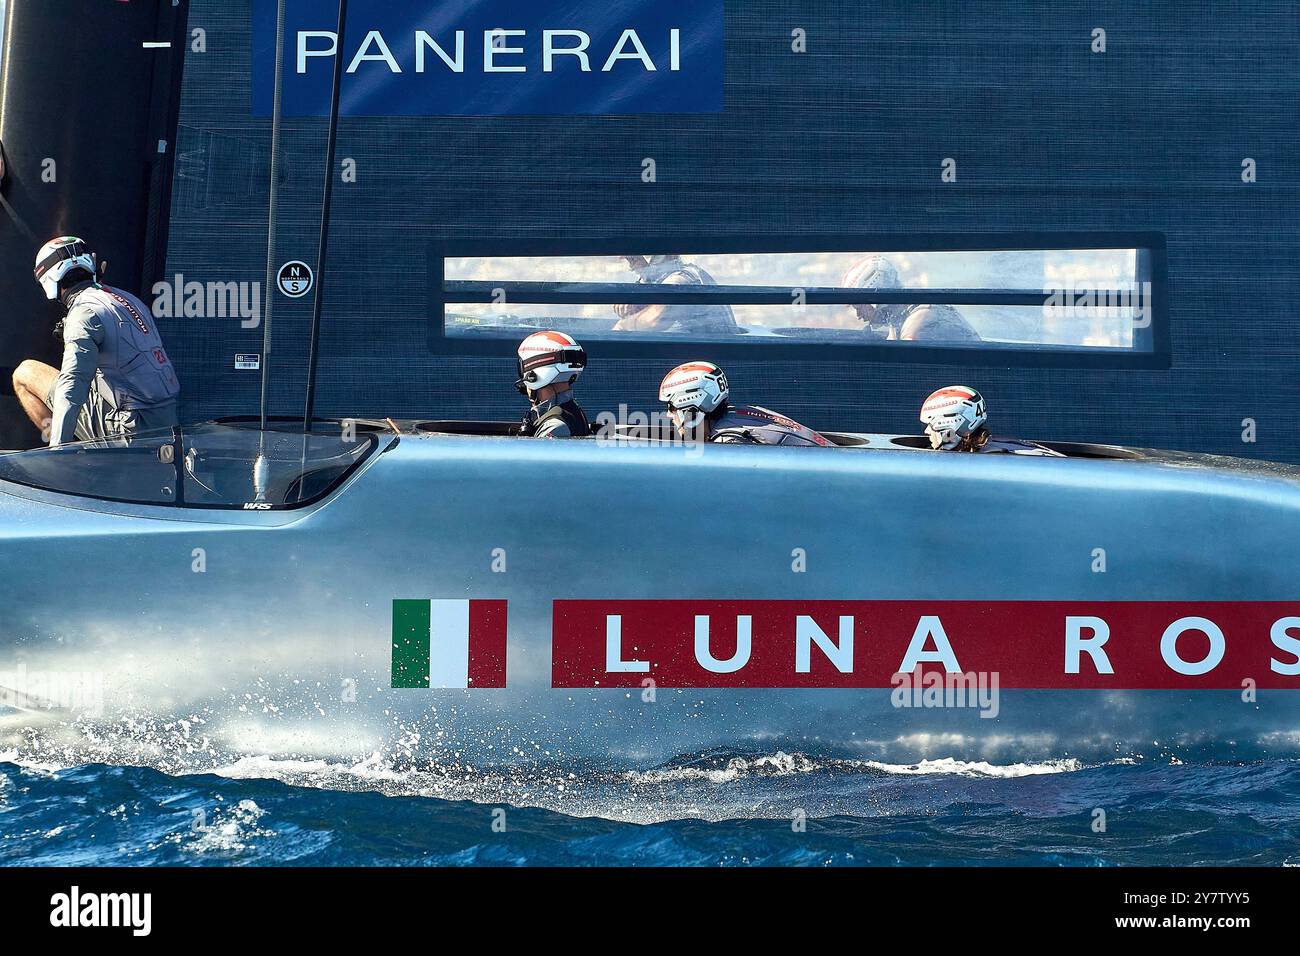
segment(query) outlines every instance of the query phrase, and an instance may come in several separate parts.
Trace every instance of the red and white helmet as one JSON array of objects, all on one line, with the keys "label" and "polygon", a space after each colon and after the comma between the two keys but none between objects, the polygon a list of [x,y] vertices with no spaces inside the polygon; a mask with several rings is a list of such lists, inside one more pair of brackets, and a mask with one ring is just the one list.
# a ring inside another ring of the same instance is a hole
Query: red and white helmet
[{"label": "red and white helmet", "polygon": [[564,332],[549,330],[530,334],[519,346],[517,352],[518,361],[517,366],[519,378],[515,385],[525,395],[561,381],[571,384],[575,382],[587,365],[586,352],[575,339]]},{"label": "red and white helmet", "polygon": [[661,382],[658,398],[667,405],[670,412],[678,413],[675,417],[679,426],[685,429],[691,429],[700,425],[706,416],[725,403],[729,395],[729,387],[725,373],[715,364],[705,361],[692,361],[680,365],[670,371]]},{"label": "red and white helmet", "polygon": [[924,423],[933,448],[950,450],[958,447],[964,439],[981,429],[987,421],[987,415],[985,401],[978,391],[966,386],[955,385],[937,389],[924,400],[919,419]]},{"label": "red and white helmet", "polygon": [[76,237],[66,236],[53,239],[43,245],[37,253],[34,268],[34,276],[50,300],[57,300],[59,282],[70,272],[76,269],[84,270],[93,278],[97,277],[98,271],[97,259],[85,242]]}]

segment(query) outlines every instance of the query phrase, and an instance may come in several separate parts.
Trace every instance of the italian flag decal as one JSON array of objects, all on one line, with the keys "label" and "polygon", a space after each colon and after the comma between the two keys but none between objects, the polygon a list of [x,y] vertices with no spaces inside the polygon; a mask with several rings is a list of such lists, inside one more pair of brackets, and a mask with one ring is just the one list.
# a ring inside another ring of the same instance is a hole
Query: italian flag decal
[{"label": "italian flag decal", "polygon": [[463,600],[395,599],[392,608],[391,687],[396,688],[503,688],[505,683],[507,601]]}]

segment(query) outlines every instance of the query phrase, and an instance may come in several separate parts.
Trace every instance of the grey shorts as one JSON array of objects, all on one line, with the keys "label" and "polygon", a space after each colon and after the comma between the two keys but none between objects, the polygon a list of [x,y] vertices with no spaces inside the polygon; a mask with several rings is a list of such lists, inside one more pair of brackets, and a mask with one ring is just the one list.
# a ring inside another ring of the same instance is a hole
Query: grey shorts
[{"label": "grey shorts", "polygon": [[[87,401],[78,414],[75,432],[78,441],[89,441],[132,436],[144,431],[174,427],[178,422],[175,402],[150,408],[122,409],[118,407],[111,390],[99,374],[91,382]],[[46,405],[53,409],[55,382],[46,398]]]}]

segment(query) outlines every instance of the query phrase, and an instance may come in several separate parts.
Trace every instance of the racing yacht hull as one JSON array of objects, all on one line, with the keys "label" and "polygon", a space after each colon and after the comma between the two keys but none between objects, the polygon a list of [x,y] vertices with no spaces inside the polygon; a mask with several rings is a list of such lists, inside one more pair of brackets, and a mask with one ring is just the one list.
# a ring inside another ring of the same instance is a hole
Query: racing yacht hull
[{"label": "racing yacht hull", "polygon": [[204,510],[104,502],[0,482],[0,748],[199,770],[250,754],[503,764],[579,760],[635,767],[709,749],[809,751],[898,762],[944,757],[1001,761],[1170,755],[1242,758],[1300,751],[1300,601],[1293,572],[1300,558],[1300,479],[1281,467],[1188,456],[1118,460],[927,454],[872,446],[825,449],[554,442],[409,433],[393,438],[325,498],[297,510]]}]

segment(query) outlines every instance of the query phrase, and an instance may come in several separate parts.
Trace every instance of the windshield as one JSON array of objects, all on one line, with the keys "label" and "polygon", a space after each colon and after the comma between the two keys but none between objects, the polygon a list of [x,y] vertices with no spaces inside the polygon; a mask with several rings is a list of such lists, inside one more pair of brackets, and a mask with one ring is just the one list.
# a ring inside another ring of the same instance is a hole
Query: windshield
[{"label": "windshield", "polygon": [[0,480],[38,489],[106,501],[202,508],[232,508],[246,510],[276,510],[309,504],[331,493],[377,447],[377,438],[371,433],[355,433],[345,427],[306,434],[291,430],[262,432],[252,428],[215,423],[182,430],[150,432],[128,440],[85,442],[0,456]]}]

